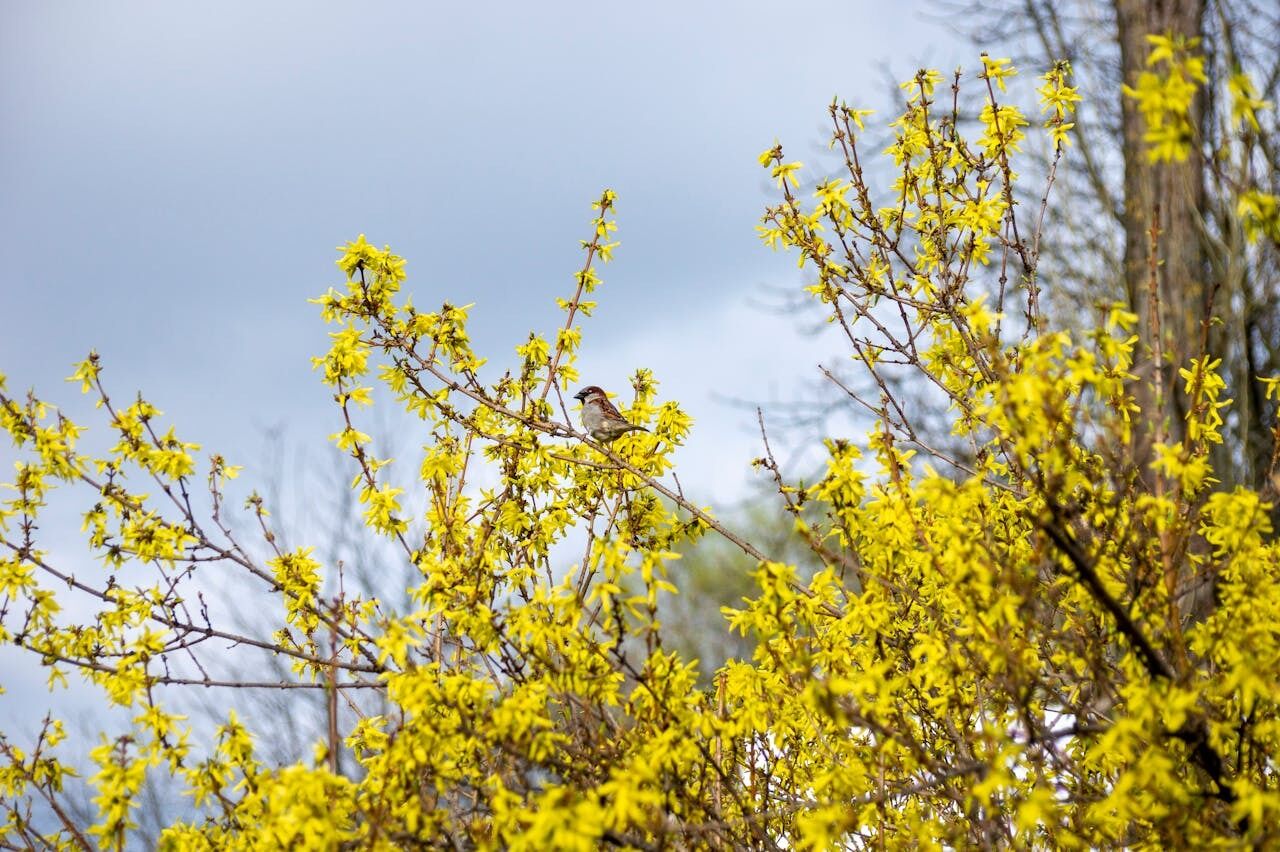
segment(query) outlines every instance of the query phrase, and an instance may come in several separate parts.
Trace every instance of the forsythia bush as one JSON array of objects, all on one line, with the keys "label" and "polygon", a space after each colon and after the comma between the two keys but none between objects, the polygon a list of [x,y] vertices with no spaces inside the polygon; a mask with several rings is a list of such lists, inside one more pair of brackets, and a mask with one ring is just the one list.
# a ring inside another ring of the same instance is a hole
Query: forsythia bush
[{"label": "forsythia bush", "polygon": [[[576,358],[599,267],[612,253],[614,193],[602,194],[562,329],[518,345],[518,368],[495,376],[467,338],[468,308],[449,303],[425,313],[401,297],[405,261],[361,238],[341,249],[345,285],[317,299],[334,341],[316,366],[333,390],[365,524],[399,551],[408,609],[351,594],[309,548],[282,550],[260,498],[250,498],[266,559],[236,538],[222,495],[236,469],[214,454],[204,468],[150,402],[116,403],[92,354],[72,377],[97,400],[116,444],[100,456],[79,450],[83,429],[41,398],[0,393],[0,421],[19,454],[0,507],[0,638],[40,657],[55,688],[75,672],[134,718],[90,750],[97,821],[79,825],[62,802],[81,754],[57,722],[0,739],[5,846],[124,846],[145,778],[167,778],[187,792],[194,814],[163,833],[167,849],[696,848],[1234,846],[1280,844],[1280,551],[1263,494],[1218,490],[1206,457],[1230,404],[1209,354],[1181,366],[1179,389],[1191,402],[1183,441],[1169,443],[1156,423],[1148,465],[1133,451],[1133,398],[1134,316],[1118,305],[1101,309],[1097,331],[1080,339],[1052,330],[1040,311],[1038,256],[1045,216],[1020,217],[1014,164],[1029,121],[1001,97],[1014,71],[1005,60],[983,57],[984,106],[967,121],[935,71],[911,79],[887,155],[898,178],[882,192],[863,179],[863,110],[830,107],[841,175],[817,183],[812,204],[801,201],[800,168],[775,147],[760,157],[782,192],[760,227],[766,243],[792,249],[868,382],[842,386],[877,422],[864,442],[829,439],[826,469],[814,483],[790,482],[768,454],[757,463],[776,478],[778,512],[789,512],[824,567],[804,578],[698,507],[667,474],[692,421],[639,369],[623,415],[650,428],[603,447],[582,434],[565,399],[584,382]],[[230,646],[266,649],[291,661],[297,687],[329,695],[332,722],[309,765],[268,766],[251,731],[232,714],[207,743],[161,700],[176,685],[216,685],[200,663]],[[724,535],[757,560],[755,596],[725,614],[724,626],[754,639],[754,657],[727,663],[700,688],[697,663],[664,647],[661,596],[680,587],[679,547],[703,535]],[[402,492],[358,425],[378,386],[420,421],[425,444],[413,496]],[[243,573],[275,594],[283,621],[274,635],[242,635],[202,614],[213,576]],[[1189,54],[1166,43],[1135,97],[1149,98],[1160,156],[1187,156],[1175,131],[1197,76],[1165,67]],[[36,533],[51,500],[77,501],[100,571],[71,570]],[[1075,95],[1064,63],[1039,88],[1054,170],[1069,141]],[[919,429],[899,391],[908,379],[950,413],[950,436]],[[92,613],[69,621],[61,614],[67,595],[94,602]],[[1252,193],[1247,216],[1275,219],[1276,203]],[[1276,230],[1271,220],[1253,222],[1259,239]]]}]

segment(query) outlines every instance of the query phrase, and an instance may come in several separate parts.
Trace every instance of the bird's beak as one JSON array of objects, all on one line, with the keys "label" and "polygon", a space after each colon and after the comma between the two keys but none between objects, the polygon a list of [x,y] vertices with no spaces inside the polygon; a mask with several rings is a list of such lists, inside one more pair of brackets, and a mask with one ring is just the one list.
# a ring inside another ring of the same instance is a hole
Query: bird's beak
[{"label": "bird's beak", "polygon": [[581,391],[575,394],[573,398],[581,402],[584,398],[585,392]]}]

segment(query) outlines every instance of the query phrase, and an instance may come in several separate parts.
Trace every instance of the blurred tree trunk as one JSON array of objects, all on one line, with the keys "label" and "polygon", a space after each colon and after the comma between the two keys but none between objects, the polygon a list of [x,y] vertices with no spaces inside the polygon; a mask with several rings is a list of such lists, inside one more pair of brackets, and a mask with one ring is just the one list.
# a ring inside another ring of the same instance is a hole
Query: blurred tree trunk
[{"label": "blurred tree trunk", "polygon": [[[1121,139],[1124,168],[1124,287],[1128,302],[1139,318],[1144,360],[1136,364],[1138,402],[1152,416],[1136,424],[1133,460],[1145,475],[1153,441],[1162,433],[1167,441],[1180,439],[1185,408],[1175,386],[1178,367],[1200,354],[1202,326],[1208,295],[1209,262],[1201,215],[1205,197],[1203,165],[1195,156],[1180,163],[1151,164],[1146,156],[1145,123],[1134,99],[1120,96]],[[1126,85],[1135,86],[1149,52],[1148,34],[1170,34],[1189,38],[1203,36],[1205,0],[1114,0],[1122,78]],[[1201,97],[1197,97],[1191,123],[1201,131],[1205,115]],[[1156,408],[1155,370],[1160,370],[1163,404]],[[1153,224],[1157,227],[1153,254]]]},{"label": "blurred tree trunk", "polygon": [[[1159,413],[1136,425],[1129,456],[1140,476],[1149,477],[1150,446],[1161,429],[1169,442],[1181,437],[1185,407],[1177,371],[1206,346],[1235,403],[1224,425],[1225,440],[1210,453],[1224,487],[1241,484],[1280,498],[1272,436],[1278,404],[1265,398],[1259,377],[1280,375],[1280,239],[1247,235],[1239,205],[1245,191],[1280,194],[1280,123],[1273,105],[1280,102],[1280,6],[1273,0],[1018,0],[1011,8],[973,0],[933,0],[979,46],[1014,53],[1015,64],[1039,71],[1059,59],[1069,59],[1083,96],[1066,168],[1059,169],[1049,209],[1055,235],[1044,243],[1038,274],[1046,283],[1052,323],[1065,328],[1087,329],[1100,316],[1095,306],[1123,301],[1139,315],[1142,346],[1133,390],[1146,410]],[[1135,85],[1145,66],[1151,49],[1148,34],[1202,39],[1191,51],[1203,55],[1208,79],[1193,102],[1191,156],[1185,163],[1156,165],[1147,161],[1144,119],[1133,100],[1119,94],[1119,84]],[[1256,88],[1258,127],[1242,126],[1230,85],[1243,73]],[[1154,406],[1157,354],[1163,406]],[[1152,225],[1159,226],[1155,249],[1152,253]],[[1153,321],[1153,291],[1160,308]],[[1206,338],[1205,319],[1214,319]]]}]

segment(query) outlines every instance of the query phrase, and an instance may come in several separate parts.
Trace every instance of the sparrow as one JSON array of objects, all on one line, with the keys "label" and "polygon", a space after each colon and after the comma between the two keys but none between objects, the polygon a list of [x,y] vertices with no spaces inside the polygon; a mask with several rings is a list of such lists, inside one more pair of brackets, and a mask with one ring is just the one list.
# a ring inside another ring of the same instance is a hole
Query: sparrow
[{"label": "sparrow", "polygon": [[616,408],[608,399],[605,391],[596,386],[587,386],[573,396],[584,404],[580,420],[584,428],[594,440],[604,443],[610,443],[631,430],[649,431],[644,427],[631,423],[622,417]]}]

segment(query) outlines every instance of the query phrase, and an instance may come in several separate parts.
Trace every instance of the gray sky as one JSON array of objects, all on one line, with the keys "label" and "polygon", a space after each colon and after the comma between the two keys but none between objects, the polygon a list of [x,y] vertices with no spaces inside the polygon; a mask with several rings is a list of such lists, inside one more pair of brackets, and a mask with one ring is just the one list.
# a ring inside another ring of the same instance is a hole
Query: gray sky
[{"label": "gray sky", "polygon": [[920,66],[975,65],[974,51],[922,17],[916,2],[676,3],[43,3],[0,0],[0,226],[11,255],[0,275],[0,366],[14,392],[31,386],[81,420],[91,411],[65,377],[91,347],[100,351],[117,402],[142,389],[187,439],[250,465],[262,455],[262,429],[282,425],[290,442],[315,448],[340,427],[337,413],[308,360],[326,349],[326,330],[308,299],[341,282],[333,247],[362,233],[406,257],[415,305],[474,302],[472,331],[477,350],[502,363],[533,328],[552,336],[562,317],[553,300],[570,292],[593,201],[604,186],[617,190],[620,250],[607,268],[596,319],[585,321],[583,379],[622,392],[633,369],[647,366],[698,421],[678,468],[687,494],[723,504],[742,494],[758,446],[751,413],[717,402],[722,396],[767,399],[815,378],[814,364],[838,346],[797,333],[796,324],[751,307],[765,288],[800,284],[793,258],[762,248],[753,231],[772,190],[755,156],[778,139],[807,163],[825,146],[825,107],[834,96],[886,111],[887,77],[906,79]]},{"label": "gray sky", "polygon": [[972,51],[922,18],[914,3],[797,3],[494,4],[169,3],[51,4],[8,1],[0,4],[0,222],[13,254],[0,278],[0,367],[15,389],[31,386],[81,412],[76,390],[61,381],[92,346],[100,352],[118,400],[142,390],[178,425],[180,435],[237,460],[253,460],[265,426],[284,425],[292,441],[311,445],[336,429],[337,415],[308,361],[325,348],[325,331],[308,299],[339,282],[332,247],[363,232],[407,258],[415,305],[472,301],[476,347],[499,362],[534,328],[549,333],[561,318],[553,299],[568,294],[593,200],[606,185],[618,191],[621,248],[605,275],[597,319],[586,323],[583,378],[621,392],[635,367],[648,366],[699,421],[691,447],[681,459],[685,483],[724,500],[737,492],[755,448],[748,414],[716,403],[716,394],[764,398],[810,378],[823,347],[794,334],[794,325],[749,306],[767,286],[798,284],[793,259],[763,249],[753,231],[770,188],[754,157],[779,137],[794,156],[810,161],[824,141],[824,108],[833,96],[883,108],[886,66],[898,80],[923,63],[951,67]]}]

